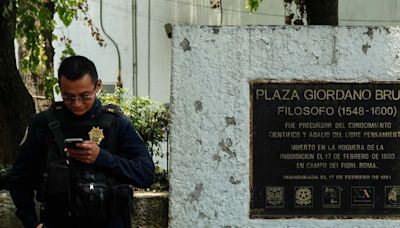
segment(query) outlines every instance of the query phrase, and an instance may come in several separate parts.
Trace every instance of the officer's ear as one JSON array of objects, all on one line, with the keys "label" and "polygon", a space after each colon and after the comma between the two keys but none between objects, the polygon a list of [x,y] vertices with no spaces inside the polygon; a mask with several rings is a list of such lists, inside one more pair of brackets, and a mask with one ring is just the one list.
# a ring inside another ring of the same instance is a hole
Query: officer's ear
[{"label": "officer's ear", "polygon": [[99,90],[100,92],[100,90],[102,86],[102,80],[100,79],[99,78],[96,84],[96,94]]}]

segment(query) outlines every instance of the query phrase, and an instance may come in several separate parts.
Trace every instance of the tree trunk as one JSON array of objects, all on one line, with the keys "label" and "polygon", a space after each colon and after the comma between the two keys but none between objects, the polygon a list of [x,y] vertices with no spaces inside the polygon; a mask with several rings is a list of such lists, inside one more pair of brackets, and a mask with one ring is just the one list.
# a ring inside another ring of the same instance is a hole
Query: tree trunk
[{"label": "tree trunk", "polygon": [[306,0],[283,0],[284,4],[285,14],[285,24],[288,25],[303,25],[307,24],[306,12],[305,7],[306,9]]},{"label": "tree trunk", "polygon": [[307,20],[309,25],[338,25],[338,0],[324,0],[326,1],[318,0],[306,0],[306,4]]},{"label": "tree trunk", "polygon": [[[45,90],[45,86],[46,76],[50,76],[53,77],[54,73],[54,67],[53,62],[55,53],[54,48],[52,44],[53,36],[52,31],[45,31],[40,35],[44,38],[45,46],[44,50],[47,58],[45,64],[45,68],[37,74],[29,72],[25,72],[21,71],[20,74],[23,80],[23,81],[29,92],[33,97],[35,104],[35,109],[38,111],[43,111],[47,109],[51,105],[53,101],[52,97],[46,97]],[[18,39],[18,48],[19,46],[18,55],[18,59],[23,59],[28,55],[28,51],[26,50],[25,45],[23,39]],[[55,13],[55,7],[53,2],[48,2],[43,5],[49,10],[52,20]],[[20,64],[20,70],[22,67]]]},{"label": "tree trunk", "polygon": [[[17,69],[16,65],[14,41],[16,20],[15,1],[11,0],[1,0],[0,3],[0,83],[0,164],[10,164],[14,161],[17,149],[31,116],[35,113],[34,104],[33,99],[25,87]],[[15,6],[11,10],[7,15],[3,14],[4,8],[11,3]]]},{"label": "tree trunk", "polygon": [[302,25],[306,24],[311,25],[338,25],[338,0],[283,0],[284,4],[285,12],[285,24],[290,25]]},{"label": "tree trunk", "polygon": [[[29,92],[32,96],[34,101],[35,106],[35,110],[40,111],[42,111],[46,109],[51,105],[52,101],[52,99],[45,96],[44,84],[45,84],[45,72],[43,72],[39,75],[29,72],[28,72],[23,71],[23,70],[19,72],[24,84]],[[27,55],[27,51],[25,47],[25,43],[21,40],[23,39],[18,39],[18,58],[21,59],[25,58]],[[22,65],[20,62],[19,69],[22,69]]]}]

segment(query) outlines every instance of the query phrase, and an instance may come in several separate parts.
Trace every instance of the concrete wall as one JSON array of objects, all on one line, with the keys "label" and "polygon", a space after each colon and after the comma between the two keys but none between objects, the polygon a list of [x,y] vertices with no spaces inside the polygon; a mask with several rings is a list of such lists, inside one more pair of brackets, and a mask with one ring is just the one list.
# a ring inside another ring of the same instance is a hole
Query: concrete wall
[{"label": "concrete wall", "polygon": [[[122,77],[124,86],[132,93],[142,96],[149,96],[154,99],[163,102],[169,102],[170,96],[171,51],[172,41],[167,37],[164,27],[166,23],[182,25],[221,25],[221,9],[211,9],[210,0],[136,0],[136,5],[131,5],[135,2],[121,0],[109,1],[103,0],[104,16],[103,20],[105,29],[119,45],[122,61]],[[400,0],[339,0],[339,25],[400,25]],[[58,22],[56,35],[64,34],[73,40],[73,47],[78,54],[85,55],[94,60],[99,69],[100,77],[107,83],[115,83],[117,74],[117,58],[115,49],[110,41],[104,36],[107,46],[103,48],[97,45],[96,41],[90,36],[90,32],[83,22],[81,17],[67,29]],[[223,2],[223,12],[222,25],[284,25],[284,15],[283,0],[266,0],[261,3],[257,12],[250,14],[245,9],[244,0],[228,1]],[[89,8],[89,14],[92,18],[95,26],[100,27],[99,8],[101,0],[88,0]],[[63,47],[60,43],[55,42],[56,52],[56,61],[55,66],[59,66],[59,57]],[[137,37],[133,37],[133,28],[137,25]],[[137,68],[137,79],[133,79],[135,64]],[[137,9],[136,18],[133,14],[133,8]],[[132,57],[137,50],[137,61]],[[138,45],[134,47],[135,38]]]},{"label": "concrete wall", "polygon": [[[117,63],[117,52],[111,42],[100,30],[100,8],[99,0],[88,1],[89,7],[89,15],[93,21],[93,25],[99,29],[105,42],[106,47],[100,47],[96,41],[91,35],[90,29],[85,24],[84,19],[84,15],[79,15],[78,20],[73,22],[67,29],[63,26],[59,21],[55,30],[55,34],[60,37],[64,35],[72,40],[72,46],[77,54],[86,56],[95,62],[100,77],[104,83],[116,83],[118,72]],[[115,0],[111,1],[103,0],[103,24],[106,31],[115,41],[118,45],[121,53],[121,73],[124,85],[128,88],[132,87],[133,62],[132,49],[132,20],[131,5],[130,1],[120,0]],[[56,51],[55,60],[55,70],[58,70],[62,50],[64,49],[64,45],[60,42],[53,42]]]},{"label": "concrete wall", "polygon": [[[149,96],[154,99],[163,102],[169,102],[170,98],[171,48],[172,42],[167,36],[164,25],[168,23],[173,24],[219,25],[221,17],[220,9],[211,9],[209,0],[151,0],[147,1],[137,0],[135,6],[133,1],[109,1],[103,0],[103,22],[105,30],[117,43],[120,49],[122,69],[121,73],[124,86],[129,89],[129,93],[141,96]],[[106,42],[107,47],[100,47],[91,36],[89,30],[84,24],[83,15],[78,20],[73,22],[68,28],[64,27],[61,22],[57,23],[56,35],[65,35],[73,41],[72,45],[77,54],[84,55],[93,60],[98,68],[100,78],[106,83],[115,83],[117,74],[117,55],[114,47],[101,31],[102,36]],[[267,0],[259,9],[257,13],[250,15],[244,8],[244,1],[223,1],[224,9],[223,24],[234,24],[239,25],[244,23],[257,24],[284,24],[282,0]],[[93,20],[95,26],[100,29],[100,0],[88,0],[89,8],[89,14]],[[59,66],[59,58],[63,49],[62,43],[56,41],[54,45],[56,49],[55,66]],[[137,65],[137,80],[133,78],[135,65]],[[137,37],[133,36],[133,30],[136,25]],[[137,50],[137,61],[132,57]],[[135,38],[137,43],[136,51],[134,44]],[[136,18],[133,13],[136,7]],[[136,80],[138,84],[134,85]]]},{"label": "concrete wall", "polygon": [[249,81],[256,79],[283,80],[325,80],[342,82],[347,81],[364,82],[370,80],[398,80],[400,71],[400,62],[398,58],[400,51],[400,28],[392,27],[336,27],[314,26],[301,27],[267,26],[216,27],[200,26],[176,26],[174,30],[172,58],[172,96],[173,120],[171,138],[170,207],[170,227],[305,227],[400,227],[400,220],[365,220],[279,219],[273,220],[249,219],[250,205],[250,172],[250,104]]},{"label": "concrete wall", "polygon": [[382,0],[378,1],[374,0],[339,0],[339,25],[358,25],[379,26],[383,25],[388,26],[395,26],[399,25],[400,21],[400,13],[399,9],[400,5],[400,0]]}]

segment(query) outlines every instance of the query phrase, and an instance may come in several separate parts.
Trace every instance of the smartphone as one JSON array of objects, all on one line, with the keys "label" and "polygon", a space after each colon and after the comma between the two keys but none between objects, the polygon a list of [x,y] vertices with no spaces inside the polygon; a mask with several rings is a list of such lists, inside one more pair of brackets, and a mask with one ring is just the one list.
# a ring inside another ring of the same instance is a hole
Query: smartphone
[{"label": "smartphone", "polygon": [[68,138],[64,140],[65,143],[67,148],[79,148],[75,145],[78,143],[83,143],[84,140],[81,138]]}]

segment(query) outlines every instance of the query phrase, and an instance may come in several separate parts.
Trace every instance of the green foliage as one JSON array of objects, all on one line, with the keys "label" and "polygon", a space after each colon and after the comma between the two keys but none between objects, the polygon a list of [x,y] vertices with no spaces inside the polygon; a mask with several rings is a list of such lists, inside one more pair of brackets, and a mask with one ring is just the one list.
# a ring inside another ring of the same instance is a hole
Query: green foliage
[{"label": "green foliage", "polygon": [[64,25],[68,27],[76,16],[78,8],[80,7],[80,5],[85,3],[85,0],[56,0],[54,1],[53,1],[55,5],[55,9],[58,14],[59,18],[60,18]]},{"label": "green foliage", "polygon": [[245,0],[245,9],[249,10],[251,13],[257,11],[257,10],[259,6],[260,2],[262,2],[262,0]]},{"label": "green foliage", "polygon": [[3,176],[9,172],[12,168],[12,166],[10,165],[0,165],[0,176]]},{"label": "green foliage", "polygon": [[[119,105],[124,113],[132,122],[136,129],[142,137],[153,156],[163,157],[164,155],[161,150],[161,144],[166,141],[170,118],[169,112],[167,107],[146,97],[126,97],[126,89],[119,89],[113,94],[101,94],[97,97],[105,104],[114,104]],[[168,190],[168,180],[166,171],[156,165],[156,178],[155,182],[149,190],[158,191],[164,191]]]},{"label": "green foliage", "polygon": [[52,41],[58,40],[64,43],[65,48],[62,52],[62,58],[68,56],[75,55],[71,45],[71,40],[64,36],[58,37],[52,34],[56,24],[54,18],[56,12],[63,24],[67,27],[77,18],[80,11],[84,17],[85,23],[90,29],[92,35],[98,42],[100,46],[104,46],[104,41],[100,36],[98,29],[93,24],[91,19],[88,14],[88,7],[87,0],[16,0],[9,3],[1,13],[7,16],[13,8],[14,1],[17,18],[16,19],[16,39],[22,42],[25,48],[24,55],[20,62],[22,72],[31,75],[46,78],[43,80],[45,91],[45,95],[51,97],[53,88],[56,84],[50,84],[55,81],[47,79],[53,76],[52,54],[50,54],[53,50]]},{"label": "green foliage", "polygon": [[9,1],[8,4],[9,5],[6,5],[3,11],[4,12],[1,12],[3,17],[7,17],[9,16],[11,11],[12,11],[13,7],[13,1]]},{"label": "green foliage", "polygon": [[[53,33],[56,24],[54,18],[54,14],[57,12],[60,19],[65,26],[69,26],[76,17],[81,4],[86,4],[86,0],[16,0],[16,13],[17,17],[16,22],[16,38],[22,41],[25,49],[24,55],[20,61],[21,71],[34,77],[42,77],[44,80],[37,80],[43,82],[44,94],[47,97],[53,97],[53,89],[56,85],[57,80],[53,79],[52,56],[49,56],[50,48],[52,48],[51,42],[58,39]],[[66,52],[70,53],[70,43],[68,43],[63,53]]]},{"label": "green foliage", "polygon": [[57,78],[56,78],[51,75],[45,77],[44,84],[45,91],[44,91],[46,98],[53,97],[54,92],[59,93],[60,93],[60,90],[57,81],[58,83]]},{"label": "green foliage", "polygon": [[75,56],[76,54],[71,45],[72,43],[72,42],[69,38],[65,37],[63,37],[59,39],[64,42],[65,46],[65,48],[62,52],[61,57],[61,61],[65,59],[66,57],[71,56]]},{"label": "green foliage", "polygon": [[115,104],[119,105],[126,116],[129,117],[137,131],[138,131],[152,153],[157,156],[163,156],[160,152],[161,143],[165,141],[170,117],[169,115],[168,108],[164,105],[158,103],[146,97],[138,97],[132,96],[125,99],[126,89],[119,89],[113,94],[101,94],[99,97],[104,104]]},{"label": "green foliage", "polygon": [[[57,12],[61,20],[65,26],[68,26],[76,16],[80,5],[85,3],[87,0],[17,0],[16,3],[17,16],[16,33],[16,38],[23,40],[25,47],[27,51],[27,55],[21,60],[21,65],[23,71],[38,75],[46,70],[46,63],[47,57],[45,48],[50,45],[45,43],[50,41],[45,40],[45,35],[53,33],[55,26],[54,13]],[[53,39],[58,38],[53,35]],[[52,71],[54,69],[47,69]]]},{"label": "green foliage", "polygon": [[[156,165],[155,174],[155,179],[153,185],[148,189],[144,189],[147,191],[157,191],[155,192],[164,191],[168,191],[169,189],[169,182],[168,175],[165,170],[163,170],[160,166]],[[140,191],[142,189],[135,189]]]}]

